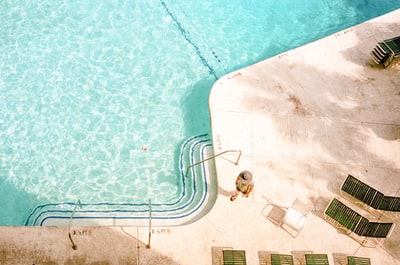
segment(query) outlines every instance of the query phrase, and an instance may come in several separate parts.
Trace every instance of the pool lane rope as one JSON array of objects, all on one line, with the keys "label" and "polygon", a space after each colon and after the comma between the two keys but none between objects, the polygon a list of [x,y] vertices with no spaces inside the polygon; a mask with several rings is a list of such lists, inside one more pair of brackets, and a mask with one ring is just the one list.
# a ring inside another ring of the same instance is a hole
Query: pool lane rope
[{"label": "pool lane rope", "polygon": [[[211,48],[207,41],[200,32],[197,28],[195,24],[191,21],[193,20],[188,19],[188,21],[194,29],[198,34],[200,37],[202,41],[207,47],[211,52],[214,57],[222,67],[226,75],[227,72],[228,74],[226,67],[224,63],[215,50],[216,49]],[[187,18],[189,17],[186,13],[185,11],[180,8],[182,6],[177,7],[181,9],[181,11]]]},{"label": "pool lane rope", "polygon": [[[218,76],[216,72],[203,55],[199,47],[190,39],[189,34],[175,16],[169,9],[166,4],[165,1],[161,0],[160,1],[162,5],[177,27],[179,31],[186,41],[194,48],[196,53],[202,62],[203,65],[208,69],[210,74],[214,76],[215,80],[217,80]],[[222,62],[217,55],[213,52],[214,57],[221,63],[223,63]]]}]

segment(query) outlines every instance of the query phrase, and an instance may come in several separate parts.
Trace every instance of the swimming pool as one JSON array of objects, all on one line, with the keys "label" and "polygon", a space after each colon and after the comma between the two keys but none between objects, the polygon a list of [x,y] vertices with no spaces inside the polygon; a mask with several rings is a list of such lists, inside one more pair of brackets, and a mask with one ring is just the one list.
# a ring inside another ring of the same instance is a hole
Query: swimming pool
[{"label": "swimming pool", "polygon": [[[77,211],[94,211],[93,218],[100,212],[112,212],[113,223],[128,211],[133,212],[127,219],[134,219],[134,213],[146,211],[149,200],[170,218],[171,209],[181,209],[195,201],[200,205],[209,186],[192,182],[206,182],[207,173],[200,172],[198,179],[182,177],[182,150],[186,146],[198,145],[200,155],[208,152],[210,129],[208,113],[208,93],[216,79],[229,72],[322,37],[400,7],[398,1],[354,3],[350,1],[283,1],[271,3],[264,1],[184,1],[105,1],[100,4],[89,1],[42,1],[7,1],[0,5],[1,20],[6,22],[0,25],[0,93],[1,100],[0,129],[0,207],[2,214],[0,225],[23,225],[42,224],[43,220],[36,222],[26,221],[31,217],[37,220],[36,205],[41,209],[56,204],[60,207],[49,211],[57,214],[65,209],[69,214],[80,201]],[[183,218],[198,206],[173,215],[177,218]],[[199,194],[198,198],[191,197],[194,190]]]}]

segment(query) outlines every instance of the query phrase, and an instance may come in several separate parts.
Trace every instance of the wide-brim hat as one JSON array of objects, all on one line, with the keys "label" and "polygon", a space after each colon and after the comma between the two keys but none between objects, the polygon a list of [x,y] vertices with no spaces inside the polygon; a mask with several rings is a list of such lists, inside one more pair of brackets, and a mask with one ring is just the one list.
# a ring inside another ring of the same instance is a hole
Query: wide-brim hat
[{"label": "wide-brim hat", "polygon": [[242,179],[247,180],[248,180],[252,178],[252,173],[246,170],[241,172],[240,173],[239,175]]}]

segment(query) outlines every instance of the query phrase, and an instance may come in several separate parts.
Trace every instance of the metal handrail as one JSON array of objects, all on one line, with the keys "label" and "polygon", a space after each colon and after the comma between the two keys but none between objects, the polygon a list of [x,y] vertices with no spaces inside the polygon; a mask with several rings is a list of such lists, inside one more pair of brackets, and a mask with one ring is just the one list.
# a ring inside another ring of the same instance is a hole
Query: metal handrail
[{"label": "metal handrail", "polygon": [[75,243],[72,238],[71,231],[71,222],[76,210],[77,206],[80,205],[78,206],[82,207],[81,203],[82,202],[78,199],[71,214],[68,224],[68,235],[72,245],[72,249],[75,250],[77,249],[77,245]]},{"label": "metal handrail", "polygon": [[233,152],[238,152],[239,154],[237,158],[236,162],[232,162],[236,165],[238,165],[240,158],[242,154],[242,151],[240,150],[226,150],[222,152],[208,158],[202,160],[198,162],[192,164],[188,166],[185,173],[185,177],[187,177],[189,169],[195,166],[205,162],[212,159],[216,158],[216,157],[226,153]]},{"label": "metal handrail", "polygon": [[149,249],[151,248],[150,242],[151,244],[151,240],[152,224],[152,214],[151,199],[149,199],[149,225],[148,230],[149,228],[148,235],[148,242],[146,246],[146,248],[150,248]]}]

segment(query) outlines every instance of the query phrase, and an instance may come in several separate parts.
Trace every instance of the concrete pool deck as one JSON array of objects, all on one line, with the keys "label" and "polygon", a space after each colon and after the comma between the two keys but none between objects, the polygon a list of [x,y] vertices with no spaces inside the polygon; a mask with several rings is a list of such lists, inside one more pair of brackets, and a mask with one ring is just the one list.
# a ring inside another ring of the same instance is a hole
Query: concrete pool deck
[{"label": "concrete pool deck", "polygon": [[[178,227],[155,227],[151,232],[151,249],[146,248],[149,232],[147,227],[71,227],[72,237],[77,246],[77,250],[72,250],[67,227],[0,227],[0,264],[192,264],[220,264],[221,248],[246,250],[247,264],[264,264],[270,252],[294,255],[296,264],[301,264],[301,257],[308,252],[327,253],[331,264],[340,265],[346,255],[369,256],[373,264],[400,264],[400,221],[396,220],[396,226],[391,236],[379,246],[372,248],[364,247],[350,237],[342,233],[322,218],[323,209],[332,198],[339,197],[339,186],[349,173],[360,178],[387,195],[400,196],[400,63],[394,64],[385,70],[371,64],[369,53],[378,41],[400,35],[400,9],[395,11],[224,76],[214,84],[210,97],[210,109],[215,153],[230,149],[241,150],[243,154],[237,167],[231,162],[236,160],[236,154],[215,158],[218,180],[218,195],[214,206],[207,215],[191,224]],[[281,206],[289,206],[297,197],[314,206],[298,236],[294,238],[282,228],[276,226],[265,217],[273,210],[267,206],[269,200]],[[255,179],[255,190],[249,198],[238,197],[233,203],[229,199],[234,189],[234,182],[238,173],[245,169],[252,171]]]}]

